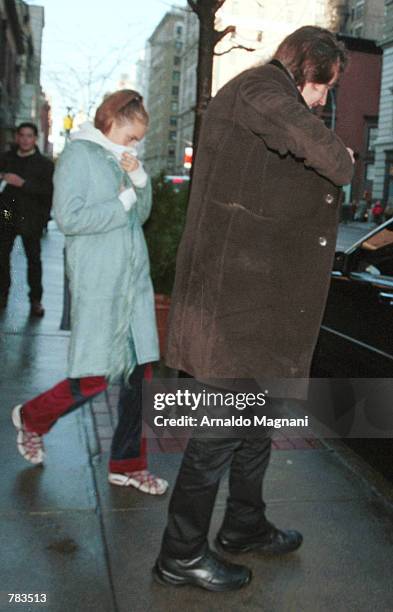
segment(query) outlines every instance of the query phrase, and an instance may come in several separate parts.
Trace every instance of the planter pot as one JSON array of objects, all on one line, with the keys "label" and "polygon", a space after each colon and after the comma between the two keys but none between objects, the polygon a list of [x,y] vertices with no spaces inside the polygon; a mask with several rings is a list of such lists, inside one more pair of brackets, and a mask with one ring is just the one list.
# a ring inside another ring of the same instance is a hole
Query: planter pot
[{"label": "planter pot", "polygon": [[155,294],[155,304],[157,327],[159,339],[160,356],[163,357],[164,355],[166,339],[168,317],[171,300],[169,296],[162,294]]}]

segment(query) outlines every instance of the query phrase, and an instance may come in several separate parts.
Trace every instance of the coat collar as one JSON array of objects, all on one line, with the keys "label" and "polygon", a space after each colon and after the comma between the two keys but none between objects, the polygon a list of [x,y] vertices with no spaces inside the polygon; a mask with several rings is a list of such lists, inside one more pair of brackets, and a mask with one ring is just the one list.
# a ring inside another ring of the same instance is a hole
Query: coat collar
[{"label": "coat collar", "polygon": [[291,82],[297,94],[298,100],[300,102],[309,110],[310,110],[305,101],[303,97],[297,88],[293,77],[289,71],[287,69],[280,61],[276,59],[272,59],[269,63],[269,64],[273,65],[282,71],[288,78]]}]

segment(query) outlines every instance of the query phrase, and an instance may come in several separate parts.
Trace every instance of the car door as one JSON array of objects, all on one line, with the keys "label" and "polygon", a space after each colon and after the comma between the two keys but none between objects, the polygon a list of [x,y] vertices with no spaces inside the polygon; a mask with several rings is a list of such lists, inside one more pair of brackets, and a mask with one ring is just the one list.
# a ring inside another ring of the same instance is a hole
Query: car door
[{"label": "car door", "polygon": [[344,253],[342,269],[333,271],[331,284],[317,348],[314,358],[313,373],[317,376],[328,376],[337,378],[354,377],[380,378],[393,376],[393,223],[389,222],[375,230]]}]

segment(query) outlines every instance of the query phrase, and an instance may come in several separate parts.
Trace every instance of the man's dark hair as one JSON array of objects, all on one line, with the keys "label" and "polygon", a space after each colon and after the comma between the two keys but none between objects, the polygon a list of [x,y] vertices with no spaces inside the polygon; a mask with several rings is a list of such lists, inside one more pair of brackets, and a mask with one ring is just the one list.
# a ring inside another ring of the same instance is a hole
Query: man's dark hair
[{"label": "man's dark hair", "polygon": [[337,77],[343,72],[348,61],[347,54],[344,44],[338,40],[334,34],[323,28],[315,26],[304,26],[293,32],[282,41],[274,55],[274,59],[278,60],[289,70],[298,86],[302,87],[307,82],[326,84],[330,82],[335,75],[336,69],[338,68]]},{"label": "man's dark hair", "polygon": [[23,128],[28,128],[30,129],[34,132],[35,136],[38,136],[38,129],[36,125],[34,123],[30,122],[22,122],[22,123],[18,125],[16,130],[18,134]]}]

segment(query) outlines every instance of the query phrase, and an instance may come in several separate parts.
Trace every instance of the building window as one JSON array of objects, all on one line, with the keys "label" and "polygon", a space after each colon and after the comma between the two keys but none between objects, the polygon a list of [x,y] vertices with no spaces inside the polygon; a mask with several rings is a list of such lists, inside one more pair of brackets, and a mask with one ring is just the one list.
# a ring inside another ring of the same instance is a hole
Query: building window
[{"label": "building window", "polygon": [[177,86],[173,86],[172,89],[172,95],[174,96],[178,96],[179,92],[179,87]]},{"label": "building window", "polygon": [[175,148],[173,146],[169,146],[171,147],[168,147],[168,156],[170,157],[174,157],[175,155]]},{"label": "building window", "polygon": [[374,151],[375,149],[375,145],[378,135],[378,127],[373,126],[375,127],[369,127],[368,130],[367,151]]},{"label": "building window", "polygon": [[180,80],[180,71],[176,71],[175,69],[172,74],[172,80],[175,82],[179,82]]},{"label": "building window", "polygon": [[366,180],[370,182],[373,182],[375,177],[375,165],[373,164],[367,164],[366,167]]},{"label": "building window", "polygon": [[354,8],[354,20],[358,20],[362,18],[364,13],[364,0],[357,0],[357,1]]},{"label": "building window", "polygon": [[178,103],[179,102],[173,101],[171,103],[171,108],[172,112],[178,112]]},{"label": "building window", "polygon": [[179,26],[176,26],[176,35],[178,38],[181,37],[183,31],[183,27],[181,25],[177,25]]},{"label": "building window", "polygon": [[177,117],[175,116],[171,116],[169,122],[171,126],[177,126]]},{"label": "building window", "polygon": [[169,131],[169,140],[174,141],[176,141],[176,135],[177,135],[176,131]]},{"label": "building window", "polygon": [[175,44],[175,48],[177,51],[181,51],[182,49],[182,42],[180,41],[176,41]]},{"label": "building window", "polygon": [[181,60],[180,56],[175,56],[174,59],[174,65],[176,66],[180,65],[181,61]]}]

